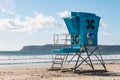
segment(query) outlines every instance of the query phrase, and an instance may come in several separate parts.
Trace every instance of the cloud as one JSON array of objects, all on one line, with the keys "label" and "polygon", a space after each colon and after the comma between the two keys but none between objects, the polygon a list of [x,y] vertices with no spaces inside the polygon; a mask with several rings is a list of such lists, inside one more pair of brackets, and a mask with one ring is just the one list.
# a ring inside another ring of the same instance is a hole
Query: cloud
[{"label": "cloud", "polygon": [[6,30],[20,32],[30,32],[28,33],[34,32],[40,30],[42,30],[46,28],[51,28],[61,26],[63,26],[63,23],[57,21],[54,17],[50,16],[46,16],[40,13],[36,13],[35,12],[34,17],[29,17],[31,16],[26,17],[22,17],[18,14],[17,13],[16,8],[16,4],[14,0],[0,0],[0,30]]},{"label": "cloud", "polygon": [[58,12],[57,15],[61,18],[70,17],[71,13],[69,11],[65,11],[63,12]]},{"label": "cloud", "polygon": [[42,14],[38,13],[33,16],[35,17],[26,17],[22,20],[18,17],[12,19],[10,18],[1,18],[0,21],[0,30],[8,30],[22,32],[32,32],[40,30],[47,28],[51,28],[56,27],[64,25],[63,24],[57,21],[54,17],[50,16],[46,16]]},{"label": "cloud", "polygon": [[[57,15],[61,18],[70,17],[71,15],[70,11],[64,11],[62,12],[58,12]],[[100,26],[106,28],[104,27],[108,27],[108,23],[107,25],[103,20],[100,20]]]},{"label": "cloud", "polygon": [[102,35],[106,36],[110,34],[111,33],[106,32],[102,32],[101,31]]},{"label": "cloud", "polygon": [[108,27],[108,23],[107,25],[103,20],[100,20],[100,27],[105,27],[103,28]]},{"label": "cloud", "polygon": [[14,15],[15,14],[14,10],[15,12],[16,5],[14,1],[15,0],[0,0],[0,11],[4,13],[11,14],[9,15]]}]

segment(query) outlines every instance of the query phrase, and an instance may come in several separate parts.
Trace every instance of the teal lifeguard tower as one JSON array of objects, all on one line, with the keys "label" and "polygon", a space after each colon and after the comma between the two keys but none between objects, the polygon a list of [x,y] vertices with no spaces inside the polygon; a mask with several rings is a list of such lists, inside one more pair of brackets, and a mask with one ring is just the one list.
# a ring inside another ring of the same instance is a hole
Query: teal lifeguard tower
[{"label": "teal lifeguard tower", "polygon": [[[56,67],[55,65],[60,65],[59,68],[62,70],[64,69],[64,64],[68,62],[76,63],[75,64],[73,68],[74,72],[78,67],[80,67],[84,61],[85,62],[94,70],[94,68],[91,58],[92,55],[94,55],[103,66],[106,71],[106,67],[101,54],[98,46],[98,31],[100,19],[100,17],[92,13],[80,12],[71,12],[71,16],[66,18],[63,18],[68,30],[69,34],[70,35],[66,34],[62,34],[63,37],[64,35],[65,36],[64,39],[63,38],[62,36],[62,40],[61,38],[62,41],[63,39],[65,44],[64,45],[58,44],[61,35],[57,34],[54,35],[54,44],[60,46],[56,49],[54,49],[53,48],[52,53],[56,53],[56,57],[55,55],[52,66],[52,69],[57,68],[58,68],[58,66]],[[71,57],[68,61],[69,54],[70,56],[72,52],[73,56],[73,57]],[[77,61],[72,62],[73,58],[77,59],[75,60]],[[76,56],[78,57],[75,58],[75,56]],[[68,44],[69,42],[69,46]],[[61,46],[63,47],[60,47]]]}]

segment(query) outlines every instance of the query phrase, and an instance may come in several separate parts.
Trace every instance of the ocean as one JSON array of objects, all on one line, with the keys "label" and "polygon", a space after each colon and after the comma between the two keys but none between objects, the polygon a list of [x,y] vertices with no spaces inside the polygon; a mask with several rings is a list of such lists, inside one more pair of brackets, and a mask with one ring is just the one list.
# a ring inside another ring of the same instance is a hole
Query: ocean
[{"label": "ocean", "polygon": [[3,66],[8,65],[6,66],[11,65],[11,66],[14,65],[29,65],[40,64],[51,63],[52,59],[52,55],[50,53],[46,52],[32,51],[0,51],[0,66]]},{"label": "ocean", "polygon": [[[9,66],[24,65],[41,65],[52,64],[53,58],[54,56],[55,58],[55,54],[54,54],[47,52],[32,51],[0,51],[0,66]],[[103,54],[102,55],[105,62],[120,62],[120,52],[117,51],[112,54],[107,53],[107,52]],[[91,58],[93,61],[94,62],[98,62],[97,58],[95,56],[91,56]],[[68,58],[68,62],[72,57],[73,55],[70,55]],[[77,58],[76,56],[73,60],[73,63]],[[83,55],[84,58],[86,55]]]}]

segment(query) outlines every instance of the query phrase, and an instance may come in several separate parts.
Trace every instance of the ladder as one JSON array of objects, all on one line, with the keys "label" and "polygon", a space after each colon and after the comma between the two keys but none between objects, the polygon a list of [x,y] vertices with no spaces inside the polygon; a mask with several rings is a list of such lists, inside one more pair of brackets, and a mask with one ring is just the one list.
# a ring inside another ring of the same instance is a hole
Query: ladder
[{"label": "ladder", "polygon": [[65,63],[69,54],[69,53],[64,54],[60,53],[58,53],[55,55],[55,59],[54,57],[51,69],[58,70],[63,70],[63,65],[65,65]]}]

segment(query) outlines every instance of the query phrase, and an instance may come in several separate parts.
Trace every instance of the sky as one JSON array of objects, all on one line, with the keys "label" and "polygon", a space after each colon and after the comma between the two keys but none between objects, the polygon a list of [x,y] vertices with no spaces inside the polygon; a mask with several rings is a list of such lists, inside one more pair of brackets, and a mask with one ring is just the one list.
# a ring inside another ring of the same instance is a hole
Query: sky
[{"label": "sky", "polygon": [[86,12],[93,13],[101,17],[99,28],[98,37],[98,44],[101,45],[120,45],[120,34],[119,36],[120,28],[120,11],[119,7],[120,3],[120,0],[74,0],[0,0],[0,51],[5,51],[5,50],[9,51],[14,50],[18,50],[22,49],[23,46],[36,45],[42,45],[49,44],[53,44],[53,34],[61,34],[68,33],[66,27],[62,18],[70,16],[70,12]]}]

